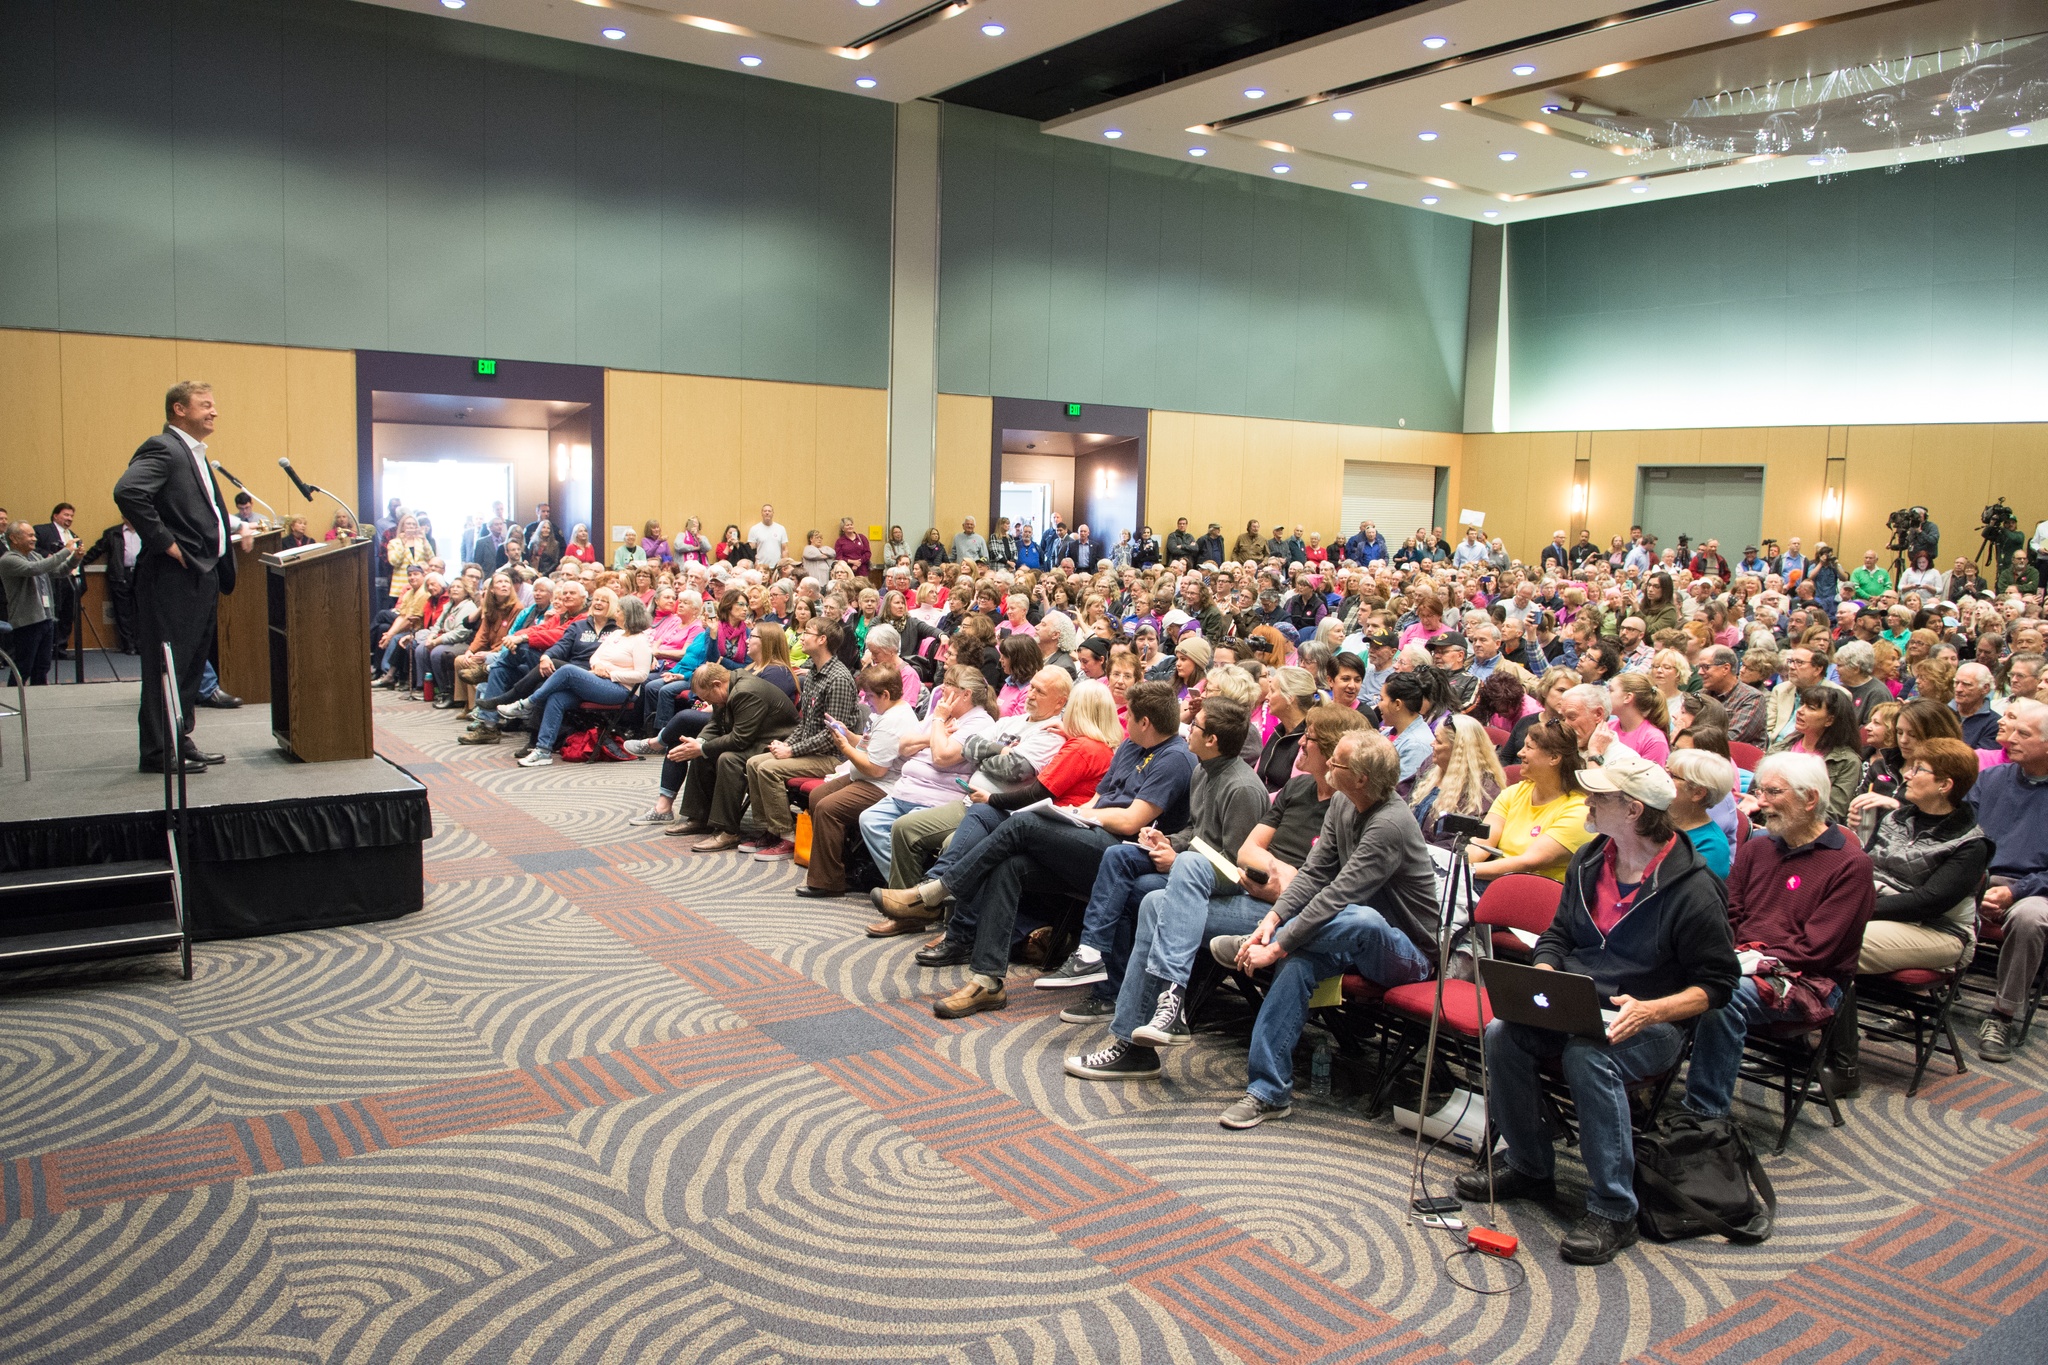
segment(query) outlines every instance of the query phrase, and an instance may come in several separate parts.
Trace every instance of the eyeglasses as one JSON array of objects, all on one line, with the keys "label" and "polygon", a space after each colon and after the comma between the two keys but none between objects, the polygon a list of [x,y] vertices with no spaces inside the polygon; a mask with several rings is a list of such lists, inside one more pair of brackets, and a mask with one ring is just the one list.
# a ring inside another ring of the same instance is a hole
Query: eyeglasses
[{"label": "eyeglasses", "polygon": [[1757,784],[1752,787],[1752,794],[1777,799],[1790,795],[1792,790],[1788,787],[1774,784],[1770,785]]}]

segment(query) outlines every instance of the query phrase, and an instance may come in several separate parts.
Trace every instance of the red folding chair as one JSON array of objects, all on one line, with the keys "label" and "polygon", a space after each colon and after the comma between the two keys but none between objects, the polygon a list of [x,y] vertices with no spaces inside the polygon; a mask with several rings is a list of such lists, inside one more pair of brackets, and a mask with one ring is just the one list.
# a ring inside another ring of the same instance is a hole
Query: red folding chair
[{"label": "red folding chair", "polygon": [[1507,786],[1512,786],[1521,780],[1522,764],[1509,764],[1504,766],[1504,774]]},{"label": "red folding chair", "polygon": [[1729,741],[1730,756],[1738,768],[1746,772],[1754,772],[1765,755],[1763,750],[1754,745],[1736,741]]}]

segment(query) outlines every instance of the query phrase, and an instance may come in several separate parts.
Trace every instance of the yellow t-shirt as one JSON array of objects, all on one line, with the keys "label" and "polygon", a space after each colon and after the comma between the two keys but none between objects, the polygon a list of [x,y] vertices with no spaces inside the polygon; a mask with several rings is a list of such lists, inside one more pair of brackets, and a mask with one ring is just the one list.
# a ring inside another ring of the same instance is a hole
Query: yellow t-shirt
[{"label": "yellow t-shirt", "polygon": [[1496,842],[1505,857],[1521,856],[1538,837],[1547,834],[1564,847],[1566,856],[1551,866],[1534,870],[1537,874],[1561,882],[1571,853],[1589,841],[1593,834],[1587,827],[1588,806],[1584,794],[1572,790],[1542,806],[1533,805],[1534,786],[1529,781],[1521,781],[1500,792],[1489,811],[1489,821],[1499,818],[1500,832]]}]

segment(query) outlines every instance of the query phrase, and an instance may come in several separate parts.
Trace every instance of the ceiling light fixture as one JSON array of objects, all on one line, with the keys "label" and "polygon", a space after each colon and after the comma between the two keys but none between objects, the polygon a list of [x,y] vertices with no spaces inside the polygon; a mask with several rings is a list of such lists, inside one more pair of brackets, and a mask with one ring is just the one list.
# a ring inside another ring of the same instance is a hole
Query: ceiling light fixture
[{"label": "ceiling light fixture", "polygon": [[1497,218],[1499,215],[1499,211],[1491,210],[1483,211],[1482,216],[1489,219]]},{"label": "ceiling light fixture", "polygon": [[623,40],[627,35],[625,30],[618,28],[606,28],[601,31],[603,37],[609,40],[616,41]]},{"label": "ceiling light fixture", "polygon": [[1423,39],[1422,44],[1426,49],[1437,50],[1447,46],[1449,41],[1446,37],[1432,35]]},{"label": "ceiling light fixture", "polygon": [[1355,182],[1351,182],[1350,188],[1357,190],[1362,190],[1369,187],[1369,182],[1365,181],[1359,181]]},{"label": "ceiling light fixture", "polygon": [[1535,74],[1537,68],[1533,65],[1524,63],[1511,67],[1511,73],[1519,77],[1526,77]]},{"label": "ceiling light fixture", "polygon": [[739,59],[740,64],[749,68],[759,67],[762,63],[763,59],[757,55],[742,55]]},{"label": "ceiling light fixture", "polygon": [[1423,131],[1417,134],[1419,140],[1426,142],[1432,142],[1438,139],[1438,133],[1431,131]]},{"label": "ceiling light fixture", "polygon": [[1287,174],[1291,171],[1292,167],[1284,162],[1279,164],[1275,164],[1272,168],[1273,173],[1281,175]]},{"label": "ceiling light fixture", "polygon": [[1589,172],[1585,170],[1574,170],[1569,172],[1570,178],[1577,180],[1588,178]]},{"label": "ceiling light fixture", "polygon": [[1498,159],[1504,162],[1511,162],[1517,159],[1518,153],[1511,150],[1507,151],[1503,151],[1498,154]]},{"label": "ceiling light fixture", "polygon": [[1548,114],[1553,114],[1561,112],[1562,106],[1553,103],[1541,105],[1541,112]]},{"label": "ceiling light fixture", "polygon": [[1187,153],[1189,156],[1199,158],[1207,155],[1208,149],[1204,147],[1190,147]]},{"label": "ceiling light fixture", "polygon": [[1123,133],[1121,129],[1108,129],[1103,132],[1102,136],[1106,139],[1113,140],[1122,139]]},{"label": "ceiling light fixture", "polygon": [[981,25],[981,31],[985,36],[994,37],[1002,36],[1006,31],[1003,24],[995,22],[989,22]]},{"label": "ceiling light fixture", "polygon": [[2023,138],[2029,136],[2031,132],[2031,128],[2026,126],[2017,126],[2007,129],[2008,136],[2015,138]]},{"label": "ceiling light fixture", "polygon": [[856,0],[856,3],[864,7],[874,7],[880,3],[880,0]]},{"label": "ceiling light fixture", "polygon": [[1815,155],[1806,159],[1809,166],[1823,166],[1828,164],[1829,158],[1823,155]]},{"label": "ceiling light fixture", "polygon": [[1336,121],[1349,121],[1354,117],[1353,112],[1349,110],[1337,110],[1332,113],[1332,118]]},{"label": "ceiling light fixture", "polygon": [[1425,205],[1436,205],[1439,201],[1438,196],[1423,196],[1420,202]]},{"label": "ceiling light fixture", "polygon": [[1745,10],[1739,10],[1729,14],[1729,22],[1739,26],[1745,26],[1755,21],[1758,16],[1755,11]]},{"label": "ceiling light fixture", "polygon": [[1245,98],[1255,100],[1264,98],[1267,92],[1263,88],[1253,87],[1244,90],[1243,94]]},{"label": "ceiling light fixture", "polygon": [[1635,194],[1645,194],[1649,192],[1650,187],[1644,183],[1631,187],[1631,192]]},{"label": "ceiling light fixture", "polygon": [[459,10],[466,6],[467,0],[441,0],[442,7],[452,10]]},{"label": "ceiling light fixture", "polygon": [[875,78],[867,76],[857,77],[854,83],[859,89],[870,89],[875,88],[878,83]]}]

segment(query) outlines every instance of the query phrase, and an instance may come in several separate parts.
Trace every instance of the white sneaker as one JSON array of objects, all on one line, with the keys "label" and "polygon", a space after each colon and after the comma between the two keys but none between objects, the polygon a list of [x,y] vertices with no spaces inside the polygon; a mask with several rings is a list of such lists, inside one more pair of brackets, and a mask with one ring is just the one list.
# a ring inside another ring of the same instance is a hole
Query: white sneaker
[{"label": "white sneaker", "polygon": [[552,751],[536,748],[518,760],[519,766],[528,767],[548,766],[555,762],[555,756]]},{"label": "white sneaker", "polygon": [[495,709],[501,718],[523,718],[528,712],[528,700],[522,699],[498,705]]},{"label": "white sneaker", "polygon": [[666,825],[673,823],[674,817],[673,811],[650,810],[632,818],[628,822],[630,826],[643,826]]},{"label": "white sneaker", "polygon": [[665,755],[666,749],[657,737],[634,740],[625,742],[624,747],[630,753],[642,756],[658,756]]}]

